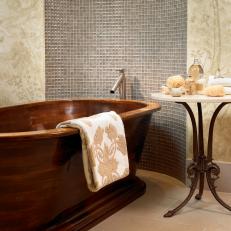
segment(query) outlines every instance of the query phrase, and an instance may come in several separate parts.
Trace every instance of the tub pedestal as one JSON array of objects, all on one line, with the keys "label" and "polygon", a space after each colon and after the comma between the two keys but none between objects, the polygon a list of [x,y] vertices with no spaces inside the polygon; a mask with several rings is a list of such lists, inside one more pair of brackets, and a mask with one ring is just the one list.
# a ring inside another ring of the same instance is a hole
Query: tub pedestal
[{"label": "tub pedestal", "polygon": [[93,196],[87,200],[83,201],[82,203],[75,207],[71,208],[57,216],[47,227],[43,227],[42,230],[57,231],[67,231],[88,230],[95,225],[116,212],[130,203],[145,193],[146,189],[145,183],[137,177],[133,176],[117,182],[110,186],[98,192]]}]

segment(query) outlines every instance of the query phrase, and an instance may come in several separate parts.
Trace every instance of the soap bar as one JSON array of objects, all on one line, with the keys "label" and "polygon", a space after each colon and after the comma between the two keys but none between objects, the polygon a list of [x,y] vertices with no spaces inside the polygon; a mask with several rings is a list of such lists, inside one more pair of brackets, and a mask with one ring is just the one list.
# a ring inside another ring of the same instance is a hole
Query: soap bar
[{"label": "soap bar", "polygon": [[168,95],[170,94],[169,88],[166,86],[162,86],[161,89],[161,93]]},{"label": "soap bar", "polygon": [[227,95],[231,95],[231,87],[224,87],[225,94]]}]

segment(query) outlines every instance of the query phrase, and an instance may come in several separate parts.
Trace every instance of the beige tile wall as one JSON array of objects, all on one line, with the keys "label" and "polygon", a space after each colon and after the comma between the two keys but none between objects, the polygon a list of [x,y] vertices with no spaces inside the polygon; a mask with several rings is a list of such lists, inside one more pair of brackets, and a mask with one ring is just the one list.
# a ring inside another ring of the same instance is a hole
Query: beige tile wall
[{"label": "beige tile wall", "polygon": [[43,0],[1,0],[0,3],[0,106],[16,104],[37,100],[41,100],[45,98],[45,77],[44,64],[45,60],[44,35],[44,13]]},{"label": "beige tile wall", "polygon": [[[188,34],[187,32],[188,68],[193,61],[194,56],[201,58],[205,71],[206,77],[211,74],[216,74],[217,69],[220,68],[222,76],[231,77],[231,45],[230,41],[231,35],[231,0],[188,0]],[[220,114],[215,127],[214,146],[214,156],[216,160],[227,161],[231,161],[231,148],[230,144],[231,140],[231,106],[226,106]],[[207,140],[208,128],[211,116],[214,110],[216,105],[204,105],[204,117],[205,121],[204,125],[205,129],[205,140]],[[191,143],[192,134],[191,125],[188,119],[187,128],[187,140],[189,155],[190,157],[192,154],[192,141]]]}]

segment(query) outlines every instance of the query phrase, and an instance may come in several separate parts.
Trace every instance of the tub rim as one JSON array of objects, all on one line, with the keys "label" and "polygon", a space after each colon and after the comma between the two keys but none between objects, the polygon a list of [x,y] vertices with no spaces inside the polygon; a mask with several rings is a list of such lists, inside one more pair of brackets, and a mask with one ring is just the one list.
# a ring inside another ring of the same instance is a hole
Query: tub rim
[{"label": "tub rim", "polygon": [[[40,105],[52,102],[68,102],[73,103],[76,101],[90,101],[110,103],[117,102],[124,103],[137,103],[143,105],[144,107],[133,110],[130,110],[126,112],[120,113],[119,114],[123,121],[129,119],[138,117],[142,115],[148,114],[152,112],[160,110],[161,107],[159,103],[155,102],[149,102],[138,100],[129,100],[113,99],[107,98],[109,99],[101,98],[74,98],[70,99],[61,99],[49,100],[37,101],[29,103],[13,105],[0,108],[0,111],[6,109],[17,107],[20,107],[32,105]],[[75,128],[51,128],[53,129],[49,129],[34,131],[16,132],[0,133],[0,139],[1,141],[5,141],[13,139],[37,139],[48,138],[61,137],[75,134],[79,134],[79,130]]]}]

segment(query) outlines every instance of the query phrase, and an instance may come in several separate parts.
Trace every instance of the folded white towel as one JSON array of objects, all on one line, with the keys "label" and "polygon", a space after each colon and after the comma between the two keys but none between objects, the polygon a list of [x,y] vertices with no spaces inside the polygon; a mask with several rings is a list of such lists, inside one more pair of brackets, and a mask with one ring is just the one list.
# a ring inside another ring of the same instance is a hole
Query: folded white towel
[{"label": "folded white towel", "polygon": [[71,127],[80,129],[80,134],[82,141],[82,149],[84,170],[89,190],[95,192],[107,185],[122,178],[126,177],[129,173],[129,165],[126,141],[124,128],[123,123],[119,115],[112,111],[98,114],[93,116],[76,119],[71,120],[59,123],[56,127]]},{"label": "folded white towel", "polygon": [[208,82],[208,86],[213,85],[223,85],[225,87],[231,87],[231,78],[225,77],[227,78],[222,78],[218,77],[220,78],[215,78],[215,76],[209,76]]}]

